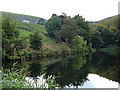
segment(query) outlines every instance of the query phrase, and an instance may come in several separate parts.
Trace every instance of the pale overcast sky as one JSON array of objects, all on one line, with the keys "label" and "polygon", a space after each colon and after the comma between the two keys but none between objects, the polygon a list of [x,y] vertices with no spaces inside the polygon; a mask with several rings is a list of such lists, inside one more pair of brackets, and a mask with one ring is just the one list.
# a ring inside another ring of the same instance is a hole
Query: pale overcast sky
[{"label": "pale overcast sky", "polygon": [[1,0],[0,3],[0,11],[12,12],[14,13],[25,14],[35,16],[41,17],[42,18],[49,19],[53,13],[55,13],[59,15],[63,12],[72,17],[73,16],[79,14],[83,16],[86,20],[91,21],[97,21],[108,17],[113,16],[118,14],[118,3],[120,0]]}]

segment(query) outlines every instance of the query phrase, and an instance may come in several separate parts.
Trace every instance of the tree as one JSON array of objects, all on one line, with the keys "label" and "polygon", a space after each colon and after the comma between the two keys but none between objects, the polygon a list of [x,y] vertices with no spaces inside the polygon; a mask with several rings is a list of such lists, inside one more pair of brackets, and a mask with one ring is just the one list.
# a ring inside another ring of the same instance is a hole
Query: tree
[{"label": "tree", "polygon": [[[14,57],[14,59],[18,58],[18,51],[20,51],[22,46],[21,46],[22,42],[20,37],[19,36],[19,31],[17,29],[17,21],[14,21],[13,18],[9,17],[11,16],[10,15],[6,16],[3,20],[2,25],[2,52],[3,60],[7,59],[5,58],[9,59],[13,59]],[[21,44],[17,44],[20,42]]]},{"label": "tree", "polygon": [[112,33],[113,31],[115,35],[116,34],[118,33],[118,29],[114,26],[112,25],[111,24],[109,28]]},{"label": "tree", "polygon": [[116,36],[113,31],[110,31],[110,29],[105,29],[105,30],[101,32],[101,36],[103,41],[104,41],[104,45],[107,45],[114,44],[115,40],[117,39]]},{"label": "tree", "polygon": [[115,27],[111,25],[110,27],[106,26],[107,25],[98,24],[96,30],[100,32],[100,35],[104,43],[104,45],[109,45],[114,43],[117,38],[117,33],[118,31],[116,27],[115,29]]},{"label": "tree", "polygon": [[82,28],[85,29],[88,33],[90,29],[88,22],[86,21],[85,20],[83,17],[78,14],[79,15],[76,15],[72,18],[75,23],[79,28]]},{"label": "tree", "polygon": [[36,31],[31,34],[30,35],[30,47],[34,49],[35,50],[39,50],[42,46],[42,41],[41,43],[42,37],[42,36],[39,32],[38,30],[34,30]]},{"label": "tree", "polygon": [[74,39],[77,34],[78,28],[77,30],[77,25],[73,22],[71,18],[64,18],[63,23],[63,25],[61,29],[57,34],[56,32],[56,36],[57,40],[69,43],[73,40],[71,39]]},{"label": "tree", "polygon": [[77,15],[72,18],[74,22],[78,27],[78,34],[83,37],[84,37],[85,40],[87,40],[87,42],[91,42],[91,36],[89,24],[88,23],[90,22],[85,21],[85,19],[81,16],[79,14]]},{"label": "tree", "polygon": [[75,52],[81,52],[85,53],[86,52],[88,48],[87,45],[87,41],[84,41],[84,37],[78,36],[76,36],[75,39],[72,40],[73,44],[72,43],[73,46],[72,47]]},{"label": "tree", "polygon": [[62,21],[61,21],[60,17],[59,17],[55,15],[54,15],[45,23],[46,29],[50,37],[55,37],[55,34],[60,30],[61,30],[62,25]]},{"label": "tree", "polygon": [[102,39],[99,31],[95,30],[95,32],[92,36],[92,44],[93,48],[96,48],[97,49],[102,47],[104,43]]},{"label": "tree", "polygon": [[98,24],[96,30],[98,30],[100,33],[103,32],[103,31],[108,29],[108,27],[104,25],[100,24]]}]

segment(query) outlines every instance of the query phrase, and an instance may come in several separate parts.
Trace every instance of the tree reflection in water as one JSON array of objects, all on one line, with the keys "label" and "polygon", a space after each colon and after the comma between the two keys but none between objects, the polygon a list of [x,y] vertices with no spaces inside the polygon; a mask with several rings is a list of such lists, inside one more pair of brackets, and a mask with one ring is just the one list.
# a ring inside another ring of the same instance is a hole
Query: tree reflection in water
[{"label": "tree reflection in water", "polygon": [[[79,86],[77,85],[82,86],[87,80],[88,74],[98,74],[98,75],[114,81],[119,82],[120,82],[120,77],[119,79],[120,74],[119,59],[120,58],[112,56],[105,53],[100,53],[96,52],[92,54],[91,53],[87,54],[79,54],[72,56],[63,57],[53,58],[53,59],[55,63],[52,62],[52,59],[50,59],[52,63],[50,63],[46,65],[38,63],[38,62],[32,64],[29,69],[31,72],[31,76],[39,76],[40,73],[45,73],[45,78],[46,78],[51,75],[54,75],[56,77],[56,81],[61,87],[70,86],[68,85]],[[40,62],[42,60],[38,61]]]}]

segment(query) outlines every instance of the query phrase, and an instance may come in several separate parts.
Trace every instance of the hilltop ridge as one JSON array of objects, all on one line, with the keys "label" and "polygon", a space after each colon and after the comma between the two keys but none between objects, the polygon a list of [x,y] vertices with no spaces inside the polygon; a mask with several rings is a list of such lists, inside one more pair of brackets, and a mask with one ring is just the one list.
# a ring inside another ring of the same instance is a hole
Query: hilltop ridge
[{"label": "hilltop ridge", "polygon": [[14,13],[8,12],[3,12],[2,10],[2,16],[3,18],[9,14],[10,14],[12,18],[19,21],[20,22],[24,22],[36,24],[44,25],[46,20],[42,18],[34,16],[21,14]]}]

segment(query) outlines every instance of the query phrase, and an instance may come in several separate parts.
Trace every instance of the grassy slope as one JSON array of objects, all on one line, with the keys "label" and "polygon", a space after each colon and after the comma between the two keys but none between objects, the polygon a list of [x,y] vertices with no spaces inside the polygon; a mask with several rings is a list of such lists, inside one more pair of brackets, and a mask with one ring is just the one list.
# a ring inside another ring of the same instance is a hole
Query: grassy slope
[{"label": "grassy slope", "polygon": [[16,20],[21,19],[31,21],[38,22],[39,18],[39,17],[32,16],[21,14],[12,13],[8,12],[2,12],[2,16],[4,17],[8,15],[8,13]]},{"label": "grassy slope", "polygon": [[117,27],[118,21],[118,16],[116,16],[118,15],[114,16],[101,20],[97,23],[102,24],[103,24],[108,26],[113,25]]},{"label": "grassy slope", "polygon": [[[18,25],[18,27],[21,27],[23,29],[18,28],[18,29],[20,32],[20,36],[23,37],[29,37],[29,36],[35,29],[39,29],[40,33],[43,35],[42,40],[42,45],[43,43],[42,47],[43,55],[46,55],[44,56],[48,55],[48,56],[52,54],[55,55],[61,55],[63,51],[64,52],[65,51],[66,52],[70,50],[67,44],[65,43],[55,43],[57,42],[53,39],[46,36],[47,32],[45,26],[41,25],[34,24],[28,23],[23,23],[19,22]],[[26,40],[29,42],[29,39]]]},{"label": "grassy slope", "polygon": [[19,29],[23,29],[29,31],[35,31],[33,30],[38,29],[43,33],[47,33],[44,26],[42,25],[35,24],[31,23],[19,22],[18,23],[18,27]]}]

